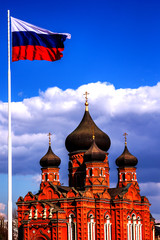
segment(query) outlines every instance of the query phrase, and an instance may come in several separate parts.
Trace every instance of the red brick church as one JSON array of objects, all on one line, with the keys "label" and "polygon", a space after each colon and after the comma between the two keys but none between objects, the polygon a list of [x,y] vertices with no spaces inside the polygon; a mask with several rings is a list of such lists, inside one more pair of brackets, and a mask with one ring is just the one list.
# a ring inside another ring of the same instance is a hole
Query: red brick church
[{"label": "red brick church", "polygon": [[141,196],[136,173],[137,158],[130,153],[125,140],[124,152],[115,160],[118,167],[118,182],[116,188],[110,188],[108,152],[111,143],[109,136],[97,127],[90,115],[88,108],[87,96],[86,95],[85,112],[83,118],[78,126],[66,139],[65,145],[69,153],[69,186],[62,186],[59,179],[59,166],[61,162],[60,158],[53,153],[51,146],[51,141],[49,141],[49,149],[45,156],[41,158],[40,162],[42,174],[41,180],[40,189],[35,195],[30,192],[24,197],[19,197],[17,202],[18,214],[19,240],[113,240],[154,240],[154,220],[151,215],[149,210],[150,204],[148,200],[145,196]]}]

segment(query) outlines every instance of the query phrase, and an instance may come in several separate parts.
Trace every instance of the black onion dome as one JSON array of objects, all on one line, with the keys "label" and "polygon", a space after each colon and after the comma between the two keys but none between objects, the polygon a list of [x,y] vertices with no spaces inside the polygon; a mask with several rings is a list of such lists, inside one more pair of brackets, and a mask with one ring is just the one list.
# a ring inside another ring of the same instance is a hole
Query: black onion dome
[{"label": "black onion dome", "polygon": [[94,134],[96,139],[96,143],[98,147],[104,151],[108,151],[109,147],[110,149],[110,144],[111,144],[109,136],[99,129],[94,122],[91,117],[88,110],[86,110],[84,114],[83,118],[80,123],[78,127],[70,134],[68,136],[66,139],[65,144],[68,151],[69,152],[81,151],[81,150],[85,151],[89,149],[92,143],[93,135],[93,128],[94,130]]},{"label": "black onion dome", "polygon": [[48,151],[41,159],[40,161],[40,165],[43,167],[58,167],[60,165],[61,161],[59,157],[54,154],[51,148],[51,146],[49,146]]},{"label": "black onion dome", "polygon": [[138,159],[130,153],[126,145],[123,152],[116,160],[116,165],[120,167],[132,167],[137,165],[138,161]]},{"label": "black onion dome", "polygon": [[85,152],[84,157],[84,161],[87,162],[93,162],[93,161],[95,162],[104,161],[105,157],[106,157],[106,153],[100,149],[98,147],[96,144],[95,140],[93,140],[93,142],[90,148]]}]

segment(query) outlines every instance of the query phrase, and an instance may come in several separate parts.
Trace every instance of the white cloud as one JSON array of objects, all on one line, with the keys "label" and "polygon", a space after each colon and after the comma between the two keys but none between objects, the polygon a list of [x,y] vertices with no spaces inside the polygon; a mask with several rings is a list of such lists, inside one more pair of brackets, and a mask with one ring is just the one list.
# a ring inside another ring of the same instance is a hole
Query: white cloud
[{"label": "white cloud", "polygon": [[[13,163],[13,172],[17,174],[38,174],[41,172],[39,162],[42,156],[47,152],[48,146],[48,132],[53,133],[52,138],[52,145],[53,151],[62,159],[60,173],[61,181],[67,184],[68,172],[67,173],[68,163],[68,156],[65,147],[65,137],[75,129],[82,119],[84,111],[84,104],[85,100],[83,95],[87,90],[89,93],[89,110],[92,117],[98,126],[110,136],[112,145],[109,151],[109,162],[111,170],[110,175],[112,183],[117,181],[117,172],[115,163],[115,159],[122,153],[124,146],[123,133],[128,132],[128,146],[131,153],[137,157],[139,161],[137,170],[138,174],[138,178],[140,182],[145,195],[148,194],[148,189],[145,184],[150,181],[159,184],[160,180],[159,170],[160,166],[159,156],[160,156],[159,140],[160,126],[160,99],[159,95],[160,89],[160,83],[151,87],[147,86],[134,89],[117,89],[111,84],[98,82],[80,86],[77,90],[69,89],[64,91],[56,87],[50,88],[44,92],[40,91],[39,96],[26,99],[20,102],[16,102],[12,103],[12,119]],[[0,135],[2,136],[0,139],[0,173],[7,172],[7,104],[0,101]],[[155,185],[151,183],[150,184],[152,190],[149,196],[154,197]],[[159,189],[157,194],[160,196]],[[155,189],[159,188],[158,184]]]},{"label": "white cloud", "polygon": [[[44,92],[40,92],[39,96],[25,99],[21,102],[12,102],[12,124],[13,158],[15,162],[14,169],[17,174],[20,169],[17,165],[23,160],[27,166],[21,171],[31,171],[29,165],[33,160],[38,161],[47,150],[48,141],[47,132],[53,132],[52,141],[54,150],[63,157],[66,152],[64,144],[65,138],[79,123],[82,118],[84,110],[84,95],[85,90],[89,92],[89,106],[90,112],[97,125],[105,131],[111,137],[112,145],[110,152],[110,158],[115,157],[122,152],[123,144],[123,132],[127,131],[129,135],[128,138],[129,146],[134,153],[141,157],[142,149],[145,157],[145,167],[150,164],[149,159],[152,153],[156,163],[159,164],[156,157],[160,152],[159,148],[157,148],[158,142],[158,129],[160,129],[160,100],[159,96],[160,88],[160,83],[152,87],[147,86],[134,89],[117,89],[111,84],[98,82],[80,86],[77,90],[69,89],[64,91],[56,87],[50,88]],[[0,139],[1,152],[0,153],[0,161],[5,164],[7,155],[7,112],[6,103],[0,102],[0,134],[4,137]],[[0,170],[2,173],[4,168],[2,163]],[[147,157],[149,147],[152,148]],[[66,165],[62,159],[62,165]],[[37,169],[34,169],[37,173],[38,167],[37,163]]]},{"label": "white cloud", "polygon": [[41,180],[41,174],[37,174],[32,177],[32,178],[34,182],[40,184]]}]

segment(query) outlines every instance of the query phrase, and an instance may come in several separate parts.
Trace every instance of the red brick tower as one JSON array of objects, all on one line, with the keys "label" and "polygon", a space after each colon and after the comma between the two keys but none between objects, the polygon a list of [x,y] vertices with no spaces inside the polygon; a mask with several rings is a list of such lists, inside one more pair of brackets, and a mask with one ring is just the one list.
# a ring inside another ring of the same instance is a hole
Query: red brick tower
[{"label": "red brick tower", "polygon": [[41,171],[42,169],[42,179],[40,187],[41,189],[45,187],[46,182],[50,182],[55,185],[60,185],[59,178],[59,166],[61,162],[60,158],[54,154],[51,148],[51,135],[49,132],[49,146],[48,151],[45,156],[42,157],[40,161],[40,165],[42,166]]},{"label": "red brick tower", "polygon": [[100,150],[96,144],[95,140],[95,136],[93,136],[93,142],[90,148],[85,152],[84,156],[84,160],[86,168],[86,172],[85,189],[89,189],[95,193],[101,193],[107,188],[109,188],[109,167],[108,162],[107,155],[104,151]]},{"label": "red brick tower", "polygon": [[[150,208],[150,203],[146,197],[140,195],[140,190],[137,179],[136,172],[136,166],[138,162],[138,159],[130,153],[127,147],[127,138],[126,140],[127,133],[124,133],[125,139],[125,147],[123,153],[116,159],[116,163],[118,167],[118,181],[116,190],[117,194],[122,188],[122,194],[124,191],[124,195],[118,194],[119,198],[120,198],[119,202],[121,203],[121,208],[117,201],[115,205],[115,214],[117,219],[116,224],[116,233],[117,235],[116,240],[126,239],[133,240],[154,240],[154,220],[150,213],[149,206]],[[113,190],[110,189],[110,194]]]},{"label": "red brick tower", "polygon": [[123,152],[116,160],[116,164],[119,168],[118,169],[118,182],[117,187],[124,187],[128,185],[126,184],[132,183],[139,191],[139,186],[137,181],[136,170],[136,166],[138,162],[137,158],[130,153],[127,147],[127,137],[126,139],[127,133],[124,133],[125,139],[125,147]]},{"label": "red brick tower", "polygon": [[[83,117],[82,120],[78,126],[66,139],[65,145],[69,153],[69,185],[70,187],[74,187],[77,189],[84,189],[86,183],[85,178],[86,180],[86,165],[85,165],[83,157],[85,152],[91,147],[93,138],[93,133],[94,131],[96,145],[103,151],[107,152],[110,147],[110,139],[106,133],[99,129],[92,119],[89,112],[88,105],[88,100],[87,95],[88,93],[86,92],[85,112]],[[106,175],[107,186],[109,187],[109,170],[108,159],[108,155],[106,152],[106,157],[105,162],[101,168],[102,172],[102,174]],[[87,170],[89,171],[90,166]]]}]

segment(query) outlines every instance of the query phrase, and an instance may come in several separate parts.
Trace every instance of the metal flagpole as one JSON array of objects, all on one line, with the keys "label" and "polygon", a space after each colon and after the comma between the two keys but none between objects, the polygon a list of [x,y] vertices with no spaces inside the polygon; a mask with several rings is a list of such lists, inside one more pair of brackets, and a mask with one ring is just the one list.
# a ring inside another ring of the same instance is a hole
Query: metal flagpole
[{"label": "metal flagpole", "polygon": [[10,10],[8,10],[8,240],[12,240],[12,147],[11,130],[11,77],[10,60]]}]

